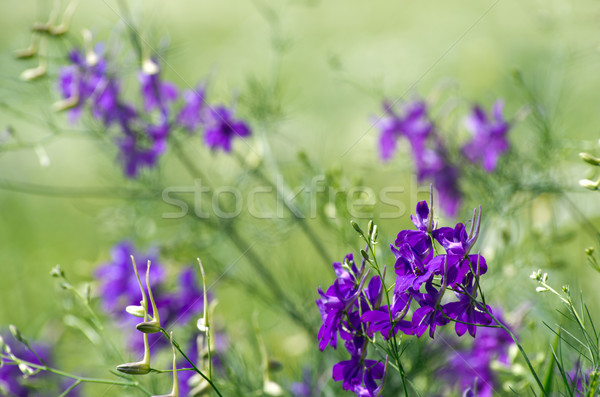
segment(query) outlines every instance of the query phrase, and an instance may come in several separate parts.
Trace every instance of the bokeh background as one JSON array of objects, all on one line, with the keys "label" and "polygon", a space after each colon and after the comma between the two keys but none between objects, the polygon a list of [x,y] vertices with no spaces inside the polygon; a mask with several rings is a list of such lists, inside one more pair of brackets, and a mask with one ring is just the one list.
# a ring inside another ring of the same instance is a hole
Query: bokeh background
[{"label": "bokeh background", "polygon": [[[164,77],[184,89],[208,79],[212,101],[239,101],[239,112],[253,124],[253,116],[266,111],[275,121],[256,126],[255,140],[269,140],[274,158],[287,183],[293,187],[308,183],[319,172],[339,175],[346,185],[368,185],[377,191],[388,185],[405,187],[405,192],[396,196],[408,208],[404,217],[380,220],[381,241],[391,241],[396,232],[409,225],[408,215],[418,200],[427,198],[427,188],[416,184],[406,149],[390,163],[379,162],[372,118],[380,115],[382,98],[451,98],[464,107],[476,102],[488,107],[499,97],[506,99],[505,115],[516,122],[509,135],[513,146],[524,153],[537,153],[539,163],[546,161],[536,150],[535,130],[522,107],[530,100],[513,78],[518,70],[543,106],[551,124],[555,152],[548,156],[547,173],[564,188],[572,205],[595,225],[600,208],[596,197],[576,184],[590,171],[576,156],[581,151],[598,152],[599,126],[600,10],[596,1],[401,1],[202,1],[126,1],[140,34],[164,53],[169,66],[164,68]],[[50,75],[29,84],[18,79],[23,69],[35,66],[35,60],[17,61],[13,51],[28,46],[32,23],[47,19],[51,1],[0,1],[0,129],[10,128],[21,142],[36,142],[51,133],[62,133],[33,147],[0,142],[0,324],[17,324],[25,334],[56,341],[61,350],[60,361],[66,368],[87,367],[98,370],[100,361],[83,355],[85,340],[76,332],[62,327],[62,292],[48,275],[54,265],[61,264],[71,279],[79,283],[90,282],[94,292],[93,268],[108,260],[111,246],[122,239],[132,240],[142,249],[160,245],[163,263],[176,269],[202,256],[213,280],[225,269],[215,264],[234,264],[231,274],[262,286],[242,257],[223,239],[202,228],[202,221],[191,216],[178,220],[161,218],[163,213],[173,210],[159,198],[131,199],[82,193],[87,188],[138,187],[123,176],[115,152],[90,137],[84,123],[69,125],[64,114],[54,114],[51,104],[59,99],[55,78],[71,43],[80,43],[79,30],[89,28],[96,39],[126,47],[126,31],[118,1],[80,1],[68,39],[50,47]],[[597,279],[586,264],[582,249],[596,242],[560,196],[542,189],[508,210],[496,204],[485,224],[489,230],[480,244],[496,271],[489,288],[507,312],[537,298],[527,275],[539,267],[555,270],[556,278],[586,292],[593,307],[597,294]],[[257,311],[270,354],[283,362],[286,378],[301,377],[301,367],[316,350],[316,342],[273,307],[261,303],[224,276],[212,289],[219,301],[218,320],[251,361],[256,354],[251,317]],[[255,219],[245,214],[237,224],[286,288],[317,318],[316,286],[328,286],[333,276],[329,263],[324,263],[292,221]],[[249,174],[227,155],[212,154],[196,139],[186,149],[214,183],[249,188]],[[344,214],[339,214],[335,225],[349,230],[343,239],[336,238],[318,219],[309,219],[332,259],[340,260],[349,250],[357,251],[358,243]],[[194,183],[171,151],[162,158],[158,173],[173,186],[190,186]],[[40,191],[28,184],[74,189],[67,197],[48,189]],[[478,202],[470,198],[459,218],[463,221]],[[303,152],[318,169],[311,171],[296,153]],[[447,132],[447,140],[460,139],[465,132],[458,129]],[[240,156],[253,156],[243,143],[235,142]],[[126,63],[122,73],[134,76],[136,65]],[[540,316],[549,315],[550,309],[531,303]],[[140,184],[152,185],[153,177],[145,177]],[[494,191],[481,200],[491,204]],[[372,210],[376,219],[382,211],[376,205]]]}]

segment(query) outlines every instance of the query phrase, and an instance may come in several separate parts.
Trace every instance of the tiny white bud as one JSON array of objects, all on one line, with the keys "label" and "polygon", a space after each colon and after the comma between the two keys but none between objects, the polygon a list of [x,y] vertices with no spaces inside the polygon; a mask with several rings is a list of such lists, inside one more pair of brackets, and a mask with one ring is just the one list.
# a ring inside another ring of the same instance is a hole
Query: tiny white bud
[{"label": "tiny white bud", "polygon": [[599,185],[597,181],[595,182],[587,179],[583,179],[579,181],[579,184],[583,187],[590,190],[597,190]]},{"label": "tiny white bud", "polygon": [[22,372],[25,377],[27,377],[33,374],[34,372],[34,370],[30,367],[23,363],[19,363],[18,366],[19,370]]},{"label": "tiny white bud", "polygon": [[272,381],[268,380],[266,380],[264,384],[263,390],[265,394],[272,396],[280,396],[284,394],[282,387],[278,384]]},{"label": "tiny white bud", "polygon": [[142,62],[142,69],[145,74],[149,75],[153,75],[158,73],[159,71],[159,66],[153,61],[150,58],[146,59]]},{"label": "tiny white bud", "polygon": [[145,316],[146,312],[143,306],[131,305],[130,305],[125,308],[126,312],[136,317],[138,317],[142,318]]},{"label": "tiny white bud", "polygon": [[205,318],[202,317],[197,320],[197,327],[199,331],[203,332],[207,332],[209,328],[208,327],[206,324],[206,322]]},{"label": "tiny white bud", "polygon": [[539,286],[541,287],[536,287],[536,292],[544,292],[549,290],[545,287],[543,287]]}]

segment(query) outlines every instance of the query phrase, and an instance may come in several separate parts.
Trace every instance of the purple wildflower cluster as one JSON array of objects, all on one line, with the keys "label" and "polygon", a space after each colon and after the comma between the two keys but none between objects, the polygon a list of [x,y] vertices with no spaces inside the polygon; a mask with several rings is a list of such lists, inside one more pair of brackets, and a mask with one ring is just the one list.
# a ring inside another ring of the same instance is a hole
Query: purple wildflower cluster
[{"label": "purple wildflower cluster", "polygon": [[[431,181],[438,191],[442,208],[449,216],[455,216],[461,206],[462,198],[462,193],[459,186],[459,181],[461,174],[459,166],[451,161],[446,145],[428,114],[427,104],[422,101],[408,102],[399,113],[391,103],[385,101],[383,106],[385,115],[375,122],[380,131],[379,148],[381,158],[385,161],[391,160],[396,151],[398,139],[404,137],[409,142],[414,162],[418,182]],[[510,146],[506,136],[510,126],[502,117],[503,101],[497,101],[493,108],[491,119],[480,106],[475,106],[466,120],[466,127],[472,134],[472,139],[463,146],[462,153],[470,161],[474,163],[481,162],[486,172],[494,172],[498,159]]]},{"label": "purple wildflower cluster", "polygon": [[[395,285],[391,299],[384,294],[385,289],[380,275],[372,276],[367,284],[368,272],[365,258],[358,268],[351,254],[347,255],[343,263],[333,263],[337,278],[325,293],[319,288],[320,299],[316,300],[323,322],[318,334],[319,348],[323,351],[328,345],[337,348],[339,334],[350,354],[350,360],[340,362],[333,367],[333,378],[337,381],[343,381],[343,388],[354,392],[360,396],[379,396],[381,391],[386,367],[382,362],[367,359],[367,347],[378,332],[388,342],[395,342],[395,337],[398,332],[419,337],[427,331],[432,339],[437,327],[453,322],[458,336],[468,333],[475,338],[479,326],[492,324],[491,309],[480,300],[479,278],[488,271],[486,261],[480,254],[470,254],[479,232],[481,215],[474,212],[469,229],[460,222],[454,227],[437,227],[426,201],[418,202],[416,215],[410,216],[417,230],[402,230],[390,248],[395,257]],[[442,247],[445,253],[438,254]],[[411,307],[415,307],[410,318]]]},{"label": "purple wildflower cluster", "polygon": [[162,79],[160,69],[155,61],[147,60],[138,75],[141,100],[144,106],[139,107],[123,98],[120,79],[112,72],[102,46],[96,46],[95,51],[86,55],[82,50],[72,50],[68,57],[70,64],[60,70],[58,82],[59,91],[63,100],[56,105],[60,109],[70,108],[70,120],[74,122],[79,119],[84,108],[89,107],[93,118],[101,122],[106,129],[116,125],[119,133],[115,140],[120,152],[119,157],[126,176],[132,178],[137,177],[141,169],[154,167],[161,155],[165,153],[168,139],[173,129],[179,127],[195,133],[201,127],[204,131],[204,142],[212,150],[221,149],[230,153],[232,146],[232,141],[236,136],[243,137],[250,135],[251,131],[246,122],[236,119],[233,110],[222,105],[212,107],[206,104],[206,86],[199,86],[198,89],[186,91],[180,97],[178,88],[172,83]]},{"label": "purple wildflower cluster", "polygon": [[[95,272],[100,284],[99,288],[104,308],[107,312],[113,315],[126,326],[135,326],[136,319],[126,313],[125,307],[129,305],[138,305],[140,301],[140,288],[132,268],[130,254],[134,257],[138,265],[145,265],[148,260],[152,263],[150,270],[151,289],[160,314],[161,322],[166,327],[176,324],[183,325],[188,323],[192,319],[203,314],[203,294],[193,268],[186,268],[180,273],[175,290],[169,290],[165,284],[166,272],[164,268],[158,261],[158,252],[152,249],[145,254],[138,252],[130,242],[124,241],[114,246],[111,253],[111,261],[100,266]],[[165,339],[160,337],[160,334],[150,334],[154,347],[165,346]],[[131,340],[134,351],[143,352],[143,345],[138,337]],[[145,290],[149,290],[143,277],[141,281]]]}]

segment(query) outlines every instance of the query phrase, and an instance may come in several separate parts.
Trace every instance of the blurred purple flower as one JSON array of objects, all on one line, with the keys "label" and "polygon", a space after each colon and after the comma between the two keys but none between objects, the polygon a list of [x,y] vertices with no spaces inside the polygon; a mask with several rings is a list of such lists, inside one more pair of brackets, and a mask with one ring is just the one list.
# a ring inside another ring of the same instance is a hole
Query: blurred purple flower
[{"label": "blurred purple flower", "polygon": [[230,152],[232,148],[231,140],[235,137],[243,137],[251,135],[250,127],[243,121],[235,119],[233,110],[222,106],[217,106],[208,109],[206,113],[205,124],[204,140],[207,146],[213,150],[220,148],[226,152]]},{"label": "blurred purple flower", "polygon": [[496,168],[499,157],[508,150],[510,145],[506,136],[510,127],[509,123],[505,120],[502,114],[504,103],[502,100],[497,100],[492,107],[490,118],[481,107],[477,105],[473,107],[472,113],[466,118],[465,123],[466,127],[472,134],[472,138],[468,143],[464,145],[462,150],[465,156],[473,163],[481,163],[486,172],[493,172]]},{"label": "blurred purple flower", "polygon": [[432,181],[434,187],[438,190],[442,209],[450,216],[455,216],[461,204],[462,194],[458,185],[460,174],[459,169],[449,161],[446,148],[440,136],[436,133],[433,123],[429,120],[427,106],[423,101],[408,102],[404,107],[403,116],[398,115],[389,103],[384,102],[384,108],[386,116],[375,122],[380,131],[379,149],[382,160],[387,161],[393,156],[396,150],[397,140],[404,136],[410,143],[418,182],[422,183],[427,180]]},{"label": "blurred purple flower", "polygon": [[[48,390],[48,386],[44,382],[45,390],[39,382],[48,378],[48,372],[42,372],[25,378],[17,365],[10,364],[11,361],[4,359],[0,359],[4,365],[0,365],[0,395],[5,395],[18,397],[41,396],[47,396],[56,395],[56,390]],[[30,362],[34,364],[43,365],[33,352],[28,349],[24,344],[16,340],[11,333],[5,331],[0,333],[5,342],[10,348],[13,355],[20,359]],[[46,364],[50,364],[52,358],[49,346],[41,343],[30,341],[30,344],[35,351]]]},{"label": "blurred purple flower", "polygon": [[179,113],[177,121],[180,125],[192,132],[196,130],[202,123],[205,104],[206,88],[205,86],[200,86],[193,90],[188,90],[183,93],[183,98],[184,104]]},{"label": "blurred purple flower", "polygon": [[151,260],[150,279],[153,293],[160,297],[160,285],[164,278],[165,272],[162,266],[158,261],[158,250],[152,249],[144,254],[136,250],[131,242],[124,241],[115,245],[111,251],[111,261],[97,268],[95,274],[100,283],[100,293],[104,309],[118,318],[129,317],[125,310],[126,305],[139,305],[141,298],[141,293],[139,285],[133,270],[133,266],[130,256],[134,256],[143,286],[147,290],[145,278],[146,263]]},{"label": "blurred purple flower", "polygon": [[[440,372],[442,376],[450,381],[454,384],[458,384],[461,390],[477,390],[477,397],[491,397],[496,394],[495,389],[499,386],[497,377],[492,368],[492,362],[497,361],[508,366],[508,349],[513,343],[511,336],[504,330],[499,328],[481,327],[470,350],[454,350],[449,359],[449,365],[445,366]],[[496,313],[496,317],[504,324],[505,324],[500,315]]]},{"label": "blurred purple flower", "polygon": [[168,105],[178,99],[178,90],[176,86],[169,82],[160,80],[160,72],[149,74],[142,70],[138,75],[141,88],[141,91],[144,102],[144,108],[147,113],[159,108],[163,113],[167,113]]}]

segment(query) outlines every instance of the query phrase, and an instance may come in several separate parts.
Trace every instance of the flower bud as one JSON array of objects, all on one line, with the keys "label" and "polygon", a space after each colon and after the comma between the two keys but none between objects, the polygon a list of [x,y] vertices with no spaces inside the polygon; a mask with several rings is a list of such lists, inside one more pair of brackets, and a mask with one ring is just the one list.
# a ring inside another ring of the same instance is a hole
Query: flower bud
[{"label": "flower bud", "polygon": [[207,332],[208,331],[208,327],[206,324],[206,319],[203,317],[202,317],[197,320],[197,324],[196,325],[199,331],[203,332]]},{"label": "flower bud", "polygon": [[279,361],[271,359],[268,362],[268,371],[271,372],[277,372],[282,370],[283,366],[283,364]]},{"label": "flower bud", "polygon": [[23,363],[19,363],[18,366],[19,370],[22,372],[25,377],[31,376],[35,371],[30,367]]},{"label": "flower bud", "polygon": [[594,247],[589,247],[585,249],[585,253],[590,256],[593,255],[594,251]]},{"label": "flower bud", "polygon": [[579,181],[579,184],[583,187],[590,190],[597,190],[600,184],[600,180],[595,182],[587,179],[583,179]]},{"label": "flower bud", "polygon": [[367,252],[363,249],[361,249],[360,252],[363,258],[368,261],[369,260],[369,256]]},{"label": "flower bud", "polygon": [[117,366],[116,369],[121,372],[132,375],[144,375],[150,373],[150,368],[149,364],[142,361],[139,362],[129,363],[122,364]]},{"label": "flower bud", "polygon": [[597,166],[600,165],[600,159],[595,157],[590,154],[583,152],[581,153],[579,153],[580,158],[589,164]]},{"label": "flower bud", "polygon": [[47,69],[45,65],[40,65],[34,68],[27,69],[21,73],[20,77],[22,80],[29,81],[36,79],[45,75],[47,71]]},{"label": "flower bud", "polygon": [[356,231],[361,235],[364,235],[364,233],[362,229],[360,227],[356,222],[351,220],[351,224]]},{"label": "flower bud", "polygon": [[272,381],[268,380],[267,379],[264,383],[263,389],[264,393],[270,396],[280,396],[284,394],[282,387],[278,384]]},{"label": "flower bud", "polygon": [[161,326],[159,322],[155,320],[150,320],[152,321],[147,321],[140,323],[136,325],[136,329],[141,332],[148,334],[149,333],[156,333],[160,332],[161,328]]},{"label": "flower bud", "polygon": [[61,267],[61,266],[57,264],[55,267],[54,266],[50,272],[50,274],[51,276],[57,278],[64,278],[65,276],[64,272]]},{"label": "flower bud", "polygon": [[153,75],[158,73],[159,71],[159,67],[152,59],[148,58],[142,62],[142,71],[147,75]]},{"label": "flower bud", "polygon": [[146,312],[143,306],[131,305],[130,305],[125,308],[126,312],[136,317],[144,318]]},{"label": "flower bud", "polygon": [[11,333],[18,341],[22,343],[27,344],[27,341],[23,336],[20,331],[15,325],[11,324],[9,325],[9,329]]}]

